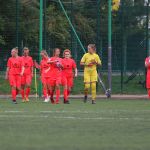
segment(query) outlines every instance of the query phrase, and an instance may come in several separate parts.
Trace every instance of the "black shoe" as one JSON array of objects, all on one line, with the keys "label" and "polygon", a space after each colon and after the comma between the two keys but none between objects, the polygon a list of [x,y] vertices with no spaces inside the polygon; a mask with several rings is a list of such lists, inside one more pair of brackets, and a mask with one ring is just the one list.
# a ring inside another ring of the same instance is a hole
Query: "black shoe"
[{"label": "black shoe", "polygon": [[69,104],[71,103],[67,100],[68,101],[64,101],[64,104]]},{"label": "black shoe", "polygon": [[92,100],[92,104],[96,104],[95,100]]},{"label": "black shoe", "polygon": [[17,101],[15,100],[11,101],[14,103],[12,104],[17,104]]},{"label": "black shoe", "polygon": [[87,101],[87,95],[85,95],[84,98],[84,103],[88,102]]}]

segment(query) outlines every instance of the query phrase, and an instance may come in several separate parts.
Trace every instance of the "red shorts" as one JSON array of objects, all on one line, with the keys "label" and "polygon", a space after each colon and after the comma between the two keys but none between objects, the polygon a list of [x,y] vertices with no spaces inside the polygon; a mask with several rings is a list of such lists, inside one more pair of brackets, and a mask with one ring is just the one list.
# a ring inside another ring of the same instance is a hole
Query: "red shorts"
[{"label": "red shorts", "polygon": [[66,77],[62,77],[61,82],[62,87],[63,86],[67,85],[67,78]]},{"label": "red shorts", "polygon": [[60,77],[59,77],[56,79],[51,78],[53,79],[49,79],[49,82],[50,86],[54,86],[62,84],[61,83],[62,78]]},{"label": "red shorts", "polygon": [[23,75],[21,78],[21,83],[22,85],[26,85],[26,84],[30,85],[32,81],[32,77],[29,73],[29,75]]},{"label": "red shorts", "polygon": [[49,82],[50,77],[44,77],[42,76],[41,78],[42,84],[48,84]]},{"label": "red shorts", "polygon": [[9,78],[10,86],[13,86],[19,88],[21,87],[21,76],[19,75],[9,75]]}]

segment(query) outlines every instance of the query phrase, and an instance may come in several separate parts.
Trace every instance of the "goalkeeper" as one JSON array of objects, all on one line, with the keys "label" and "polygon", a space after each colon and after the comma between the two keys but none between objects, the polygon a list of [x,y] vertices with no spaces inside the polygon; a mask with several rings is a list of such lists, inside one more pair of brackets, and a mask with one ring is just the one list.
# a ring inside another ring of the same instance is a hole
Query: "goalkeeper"
[{"label": "goalkeeper", "polygon": [[99,56],[96,53],[96,48],[95,44],[89,44],[88,47],[88,52],[85,54],[84,55],[81,60],[80,65],[84,66],[84,91],[85,97],[84,95],[84,100],[85,104],[87,101],[87,97],[91,86],[92,101],[92,104],[96,104],[95,100],[96,98],[96,83],[98,79],[97,69],[97,65],[101,65],[101,61]]}]

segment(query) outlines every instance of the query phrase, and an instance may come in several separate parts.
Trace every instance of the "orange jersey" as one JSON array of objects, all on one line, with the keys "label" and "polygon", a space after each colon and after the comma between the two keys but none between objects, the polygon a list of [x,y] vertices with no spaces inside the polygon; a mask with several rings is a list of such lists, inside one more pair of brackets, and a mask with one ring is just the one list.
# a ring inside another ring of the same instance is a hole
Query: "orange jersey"
[{"label": "orange jersey", "polygon": [[66,59],[68,58],[64,58],[63,61],[63,76],[70,77],[74,76],[73,75],[73,69],[77,68],[76,67],[76,64],[74,60],[70,58]]},{"label": "orange jersey", "polygon": [[25,75],[30,75],[32,73],[33,61],[32,57],[28,56],[24,57],[26,56],[22,56],[22,61],[23,59],[25,69],[24,72]]},{"label": "orange jersey", "polygon": [[17,56],[19,57],[14,58],[16,57],[11,57],[9,58],[7,63],[7,67],[9,67],[9,75],[16,75],[21,73],[22,69],[22,68],[24,65],[24,63],[21,57]]},{"label": "orange jersey", "polygon": [[48,59],[42,59],[40,65],[41,71],[41,75],[44,77],[50,77],[51,66],[52,65],[48,64]]},{"label": "orange jersey", "polygon": [[51,76],[53,79],[57,79],[57,78],[61,77],[62,73],[62,68],[59,66],[62,65],[62,58],[56,57],[51,57],[50,60],[53,61],[58,61],[56,62],[51,64],[51,73],[50,71]]}]

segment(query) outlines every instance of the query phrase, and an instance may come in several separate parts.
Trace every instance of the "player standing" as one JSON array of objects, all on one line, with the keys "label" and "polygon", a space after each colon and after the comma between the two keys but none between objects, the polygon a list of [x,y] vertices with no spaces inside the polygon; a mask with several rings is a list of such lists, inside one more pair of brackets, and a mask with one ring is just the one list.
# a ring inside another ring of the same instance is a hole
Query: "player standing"
[{"label": "player standing", "polygon": [[13,56],[9,58],[7,64],[7,68],[6,72],[5,79],[9,79],[10,84],[11,88],[12,100],[14,104],[17,104],[16,99],[17,91],[20,91],[21,89],[21,76],[23,76],[24,70],[24,64],[21,58],[22,57],[19,57],[16,49],[14,47],[11,51],[11,56]]},{"label": "player standing", "polygon": [[149,99],[150,99],[150,56],[146,58],[145,61],[145,66],[147,69],[146,82],[146,86]]},{"label": "player standing", "polygon": [[56,99],[55,103],[58,104],[59,104],[60,94],[60,88],[62,76],[62,66],[63,68],[62,62],[62,58],[58,57],[60,56],[60,50],[59,48],[55,48],[53,52],[53,57],[51,57],[49,62],[47,62],[51,64],[51,68],[50,77],[51,75],[50,79],[50,83],[49,81],[51,88],[51,100],[54,104],[53,94],[54,96],[54,92],[56,89]]},{"label": "player standing", "polygon": [[88,92],[90,88],[91,85],[92,102],[92,104],[95,104],[96,92],[96,83],[98,79],[97,70],[97,65],[101,65],[101,61],[99,57],[96,53],[96,48],[95,44],[89,44],[88,47],[88,53],[84,54],[84,55],[81,60],[80,65],[84,66],[84,86],[85,84],[84,92],[85,96],[84,98],[84,102],[87,102],[87,98]]},{"label": "player standing", "polygon": [[23,76],[21,78],[21,89],[22,101],[24,102],[28,102],[29,100],[28,95],[29,97],[31,82],[32,82],[33,72],[33,61],[32,57],[29,56],[29,50],[26,46],[23,50],[23,54],[22,59],[23,60],[25,69],[24,72]]},{"label": "player standing", "polygon": [[45,98],[44,102],[49,102],[49,96],[48,96],[50,93],[50,86],[49,82],[50,78],[50,74],[51,68],[50,64],[48,64],[48,62],[49,58],[47,53],[46,50],[42,50],[40,54],[42,58],[42,59],[40,63],[40,69],[41,79],[43,87],[43,90],[44,100]]},{"label": "player standing", "polygon": [[[65,49],[67,50],[64,50],[63,55],[64,56],[63,63],[62,79],[62,84],[64,87],[64,103],[69,104],[68,97],[70,93],[71,89],[73,86],[73,80],[74,76],[77,77],[77,69],[75,61],[71,58],[71,51],[69,49]],[[64,81],[67,81],[67,87],[65,84],[66,82]]]}]

